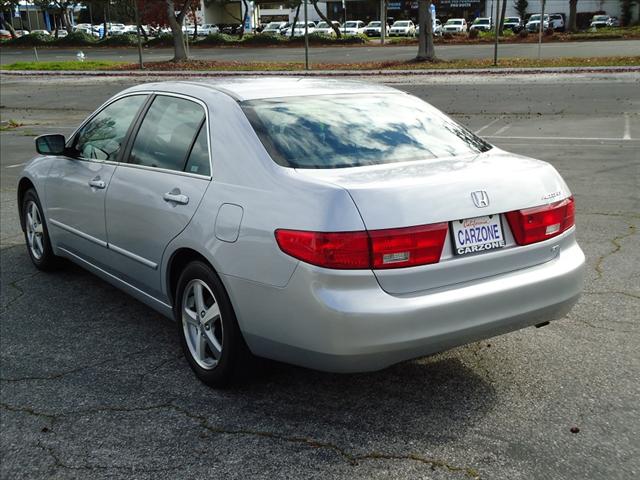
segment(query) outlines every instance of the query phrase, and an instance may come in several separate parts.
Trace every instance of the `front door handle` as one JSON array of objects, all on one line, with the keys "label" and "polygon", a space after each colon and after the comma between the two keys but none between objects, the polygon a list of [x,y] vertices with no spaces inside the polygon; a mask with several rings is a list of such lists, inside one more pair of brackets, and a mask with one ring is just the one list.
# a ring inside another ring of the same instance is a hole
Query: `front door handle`
[{"label": "front door handle", "polygon": [[88,182],[89,186],[95,188],[99,189],[103,189],[106,187],[106,183],[98,177],[95,177],[95,178],[91,180]]},{"label": "front door handle", "polygon": [[187,195],[181,194],[179,189],[173,189],[173,190],[164,194],[163,197],[164,201],[172,203],[185,205],[189,203],[189,198]]}]

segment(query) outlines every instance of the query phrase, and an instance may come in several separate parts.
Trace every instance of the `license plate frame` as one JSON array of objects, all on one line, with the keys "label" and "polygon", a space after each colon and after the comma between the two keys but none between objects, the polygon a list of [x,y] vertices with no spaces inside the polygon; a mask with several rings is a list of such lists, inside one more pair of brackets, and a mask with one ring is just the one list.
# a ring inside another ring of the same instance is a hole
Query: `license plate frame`
[{"label": "license plate frame", "polygon": [[493,214],[456,220],[450,222],[450,232],[452,239],[452,245],[454,256],[463,256],[477,254],[500,249],[505,247],[506,243],[504,233],[503,222],[500,214]]}]

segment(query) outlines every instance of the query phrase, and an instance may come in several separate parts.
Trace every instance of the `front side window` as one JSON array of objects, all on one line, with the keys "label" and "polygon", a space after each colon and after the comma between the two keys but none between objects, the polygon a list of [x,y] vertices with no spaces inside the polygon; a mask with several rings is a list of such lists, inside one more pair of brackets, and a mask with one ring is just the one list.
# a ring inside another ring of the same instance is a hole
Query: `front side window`
[{"label": "front side window", "polygon": [[404,93],[390,93],[367,95],[324,95],[249,101],[241,103],[242,108],[269,154],[279,165],[296,168],[339,168],[471,155],[489,150],[491,146],[425,102]]},{"label": "front side window", "polygon": [[129,163],[178,171],[183,171],[190,151],[196,136],[204,122],[205,114],[203,107],[196,103],[182,98],[159,95],[153,101],[142,122],[130,153]]},{"label": "front side window", "polygon": [[132,95],[117,100],[106,107],[81,128],[76,137],[73,146],[77,156],[86,159],[108,160],[116,161],[129,127],[146,99],[147,95]]}]

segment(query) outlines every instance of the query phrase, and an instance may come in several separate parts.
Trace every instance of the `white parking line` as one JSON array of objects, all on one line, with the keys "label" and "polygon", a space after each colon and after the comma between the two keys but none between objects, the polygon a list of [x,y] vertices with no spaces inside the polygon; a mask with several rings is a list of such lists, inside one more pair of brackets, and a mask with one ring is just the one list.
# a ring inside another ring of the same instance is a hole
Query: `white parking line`
[{"label": "white parking line", "polygon": [[17,168],[23,166],[27,164],[27,162],[23,162],[25,163],[16,164],[5,166],[5,168]]},{"label": "white parking line", "polygon": [[630,125],[630,117],[628,113],[624,113],[625,121],[625,128],[623,138],[626,140],[631,140]]},{"label": "white parking line", "polygon": [[475,131],[476,136],[486,129],[490,127],[496,123],[500,120],[501,120],[501,116],[500,118],[495,119],[482,127],[478,130]]},{"label": "white parking line", "polygon": [[508,124],[502,127],[494,133],[494,136],[498,136],[502,134],[509,128],[510,128],[511,124]]},{"label": "white parking line", "polygon": [[489,135],[484,138],[510,139],[531,140],[562,140],[589,141],[630,141],[632,138],[614,138],[592,137],[566,137],[544,136],[501,136]]}]

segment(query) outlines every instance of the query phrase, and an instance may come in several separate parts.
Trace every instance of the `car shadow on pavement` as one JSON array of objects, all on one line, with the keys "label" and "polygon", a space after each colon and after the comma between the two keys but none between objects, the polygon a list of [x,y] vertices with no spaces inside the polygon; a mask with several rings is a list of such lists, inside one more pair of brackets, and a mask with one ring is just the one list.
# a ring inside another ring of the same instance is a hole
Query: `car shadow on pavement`
[{"label": "car shadow on pavement", "polygon": [[[140,303],[94,276],[70,264],[56,274],[40,274],[31,265],[22,245],[2,250],[2,361],[3,401],[15,408],[28,404],[30,409],[63,415],[92,416],[104,411],[113,412],[133,411],[150,416],[184,415],[185,420],[196,419],[205,430],[245,435],[274,436],[288,442],[298,438],[311,445],[317,442],[347,446],[355,456],[370,450],[404,452],[413,445],[436,446],[459,440],[467,430],[479,423],[497,401],[490,372],[480,365],[477,344],[396,365],[381,371],[363,374],[330,374],[263,360],[261,368],[242,384],[225,390],[213,390],[201,384],[191,372],[179,349],[174,325]],[[171,435],[180,437],[182,425]],[[32,335],[36,332],[47,332],[44,336]]]}]

